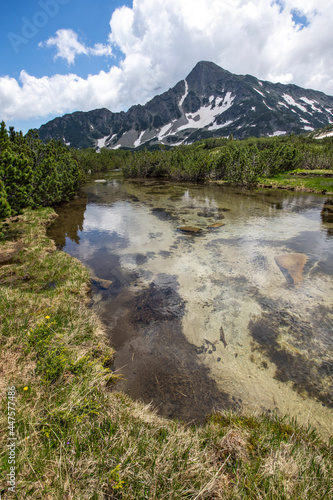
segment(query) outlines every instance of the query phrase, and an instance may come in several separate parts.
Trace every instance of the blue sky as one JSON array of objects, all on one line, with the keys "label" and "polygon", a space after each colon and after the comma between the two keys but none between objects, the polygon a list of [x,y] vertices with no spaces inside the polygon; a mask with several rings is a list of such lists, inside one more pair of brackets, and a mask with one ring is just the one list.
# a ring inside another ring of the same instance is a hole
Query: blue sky
[{"label": "blue sky", "polygon": [[132,104],[145,103],[156,94],[166,90],[185,77],[199,60],[210,60],[237,74],[252,74],[262,79],[295,84],[333,94],[332,47],[333,6],[330,0],[299,0],[209,0],[16,0],[2,3],[0,68],[0,119],[24,132],[64,113],[106,107],[112,111],[127,110]]},{"label": "blue sky", "polygon": [[[58,29],[73,29],[87,45],[92,46],[96,43],[104,43],[110,31],[109,21],[113,12],[118,6],[131,5],[132,2],[96,0],[17,0],[13,2],[3,2],[2,7],[2,14],[0,19],[1,47],[5,50],[1,50],[0,58],[1,66],[1,76],[7,75],[18,77],[21,70],[26,69],[37,77],[59,73],[68,72],[68,64],[63,60],[53,61],[51,51],[38,48],[39,43],[48,39],[54,35]],[[76,61],[76,71],[83,76],[89,73],[96,72],[110,64],[115,64],[115,60],[91,58],[89,62],[81,60]]]}]

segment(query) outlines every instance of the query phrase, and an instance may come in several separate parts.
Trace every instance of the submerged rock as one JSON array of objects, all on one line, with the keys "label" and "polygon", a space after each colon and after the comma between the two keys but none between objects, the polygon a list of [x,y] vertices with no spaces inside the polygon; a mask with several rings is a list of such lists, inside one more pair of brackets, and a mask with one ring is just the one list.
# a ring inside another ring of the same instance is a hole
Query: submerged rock
[{"label": "submerged rock", "polygon": [[159,218],[160,220],[165,221],[172,220],[176,220],[177,218],[175,215],[166,209],[157,207],[159,208],[155,208],[151,209],[152,214]]},{"label": "submerged rock", "polygon": [[200,232],[202,229],[198,227],[192,226],[180,226],[182,227],[178,227],[178,229],[185,232],[194,233]]},{"label": "submerged rock", "polygon": [[98,278],[96,277],[92,277],[91,280],[92,284],[102,289],[108,289],[112,283],[112,281]]},{"label": "submerged rock", "polygon": [[288,274],[292,280],[295,286],[299,286],[303,279],[303,274],[304,267],[308,260],[307,255],[298,253],[294,253],[290,254],[286,254],[277,256],[276,255],[275,260],[278,266],[283,274]]},{"label": "submerged rock", "polygon": [[224,219],[224,215],[218,210],[212,210],[204,209],[204,211],[201,211],[197,213],[198,216],[208,218],[220,219]]},{"label": "submerged rock", "polygon": [[140,294],[133,299],[131,315],[134,322],[147,325],[152,322],[171,321],[183,316],[185,309],[185,302],[180,296],[177,291],[179,285],[175,276],[161,273],[156,278],[154,282],[150,283],[149,287],[141,292]]},{"label": "submerged rock", "polygon": [[217,228],[225,225],[225,223],[213,223],[215,224],[208,225],[207,228]]}]

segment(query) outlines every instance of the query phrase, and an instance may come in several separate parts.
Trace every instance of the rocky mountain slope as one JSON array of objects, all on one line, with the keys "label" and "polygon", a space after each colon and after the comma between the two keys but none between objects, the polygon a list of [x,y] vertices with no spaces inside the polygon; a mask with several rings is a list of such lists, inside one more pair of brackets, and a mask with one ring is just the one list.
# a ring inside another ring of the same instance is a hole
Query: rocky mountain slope
[{"label": "rocky mountain slope", "polygon": [[206,137],[227,137],[231,134],[237,139],[253,136],[259,137],[294,133],[298,134],[317,129],[333,122],[333,97],[320,92],[291,85],[276,84],[266,81],[261,81],[250,75],[235,75],[210,62],[200,61],[186,78],[164,93],[155,97],[143,106],[139,105],[132,106],[127,112],[114,113],[104,108],[86,112],[77,112],[59,117],[41,126],[38,132],[42,140],[53,138],[60,140],[73,147],[80,148],[84,147],[135,148],[149,147],[158,144],[172,145],[187,144]]}]

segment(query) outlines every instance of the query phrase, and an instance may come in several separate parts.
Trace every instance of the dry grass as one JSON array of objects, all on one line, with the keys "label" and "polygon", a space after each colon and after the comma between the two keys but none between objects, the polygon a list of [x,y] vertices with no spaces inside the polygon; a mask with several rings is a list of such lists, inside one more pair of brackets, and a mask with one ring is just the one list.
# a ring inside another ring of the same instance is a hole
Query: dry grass
[{"label": "dry grass", "polygon": [[[1,297],[0,372],[1,376],[0,461],[3,474],[0,486],[1,498],[11,498],[6,479],[8,468],[7,440],[8,436],[7,403],[7,386],[16,386],[16,422],[17,452],[16,456],[17,498],[50,499],[150,499],[158,500],[183,499],[209,500],[254,498],[332,498],[332,449],[317,438],[315,433],[279,418],[265,415],[249,416],[223,412],[210,417],[204,427],[191,427],[163,419],[155,414],[153,408],[131,400],[127,395],[107,391],[107,384],[117,379],[108,369],[113,353],[107,342],[100,321],[86,306],[89,277],[88,271],[78,261],[55,249],[45,235],[45,226],[54,214],[48,209],[37,212],[26,211],[24,215],[10,222],[7,233],[9,240],[1,244],[1,254],[15,256],[11,262],[0,268]],[[15,246],[11,236],[20,234]]]}]

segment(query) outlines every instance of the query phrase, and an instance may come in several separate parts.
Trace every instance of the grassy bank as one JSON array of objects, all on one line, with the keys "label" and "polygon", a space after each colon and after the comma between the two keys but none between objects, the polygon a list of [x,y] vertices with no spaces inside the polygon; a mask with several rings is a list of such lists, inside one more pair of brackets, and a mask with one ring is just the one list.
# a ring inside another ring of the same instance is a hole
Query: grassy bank
[{"label": "grassy bank", "polygon": [[[332,474],[333,470],[332,447],[318,438],[314,430],[302,428],[285,418],[267,415],[244,415],[222,412],[208,418],[205,427],[188,426],[160,418],[149,408],[116,391],[110,392],[109,385],[116,383],[116,377],[108,368],[113,355],[99,320],[87,307],[90,273],[81,263],[62,252],[56,251],[52,242],[45,237],[45,227],[55,215],[50,208],[36,211],[27,211],[5,224],[2,230],[6,238],[0,245],[0,294],[1,333],[0,342],[0,385],[1,403],[0,422],[1,498],[66,499],[222,499],[261,498],[269,499],[310,498],[333,498]],[[8,490],[9,456],[8,445],[11,431],[15,437],[15,494]],[[8,428],[8,401],[14,412],[15,426]]]},{"label": "grassy bank", "polygon": [[332,175],[333,171],[331,170],[325,171],[315,170],[313,171],[306,171],[283,173],[268,177],[261,177],[258,182],[259,187],[268,187],[293,190],[298,191],[310,192],[328,194],[333,194],[333,178],[326,175]]}]

